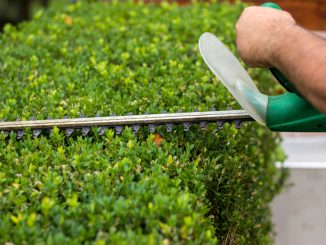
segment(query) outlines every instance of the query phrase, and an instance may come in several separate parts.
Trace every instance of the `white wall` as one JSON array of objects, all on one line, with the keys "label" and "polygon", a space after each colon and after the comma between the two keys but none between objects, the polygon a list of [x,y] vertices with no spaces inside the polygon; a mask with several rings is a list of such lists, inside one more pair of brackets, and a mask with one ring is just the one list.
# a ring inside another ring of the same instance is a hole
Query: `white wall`
[{"label": "white wall", "polygon": [[276,245],[313,245],[326,244],[326,134],[283,134],[284,139],[283,146],[288,156],[285,165],[290,168],[290,176],[289,183],[293,183],[291,187],[286,189],[283,193],[275,198],[272,204],[273,221],[276,225]]}]

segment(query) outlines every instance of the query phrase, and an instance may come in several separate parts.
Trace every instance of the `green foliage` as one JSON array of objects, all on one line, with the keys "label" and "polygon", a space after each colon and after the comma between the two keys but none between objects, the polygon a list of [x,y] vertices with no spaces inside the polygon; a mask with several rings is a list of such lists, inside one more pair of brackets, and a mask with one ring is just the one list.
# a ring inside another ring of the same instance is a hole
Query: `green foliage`
[{"label": "green foliage", "polygon": [[[94,133],[87,137],[75,136],[67,139],[58,129],[54,129],[51,136],[33,139],[30,132],[19,142],[13,132],[6,139],[4,134],[0,134],[0,243],[31,244],[193,244],[267,244],[272,240],[269,203],[282,186],[285,173],[275,168],[274,163],[284,157],[278,147],[279,137],[253,122],[238,130],[232,125],[226,125],[223,130],[216,130],[216,125],[211,125],[202,133],[197,125],[188,132],[183,132],[182,127],[175,127],[170,134],[159,128],[163,143],[158,147],[153,136],[146,127],[135,137],[128,127],[121,136],[116,136],[113,130],[107,130],[104,136],[98,136],[94,127]],[[79,3],[75,5],[53,7],[46,11],[37,12],[33,20],[18,27],[6,26],[0,41],[0,117],[13,121],[17,117],[27,119],[33,116],[40,119],[61,118],[66,115],[73,117],[83,114],[87,116],[117,114],[169,111],[191,111],[196,107],[202,110],[209,110],[212,106],[220,110],[238,106],[221,84],[209,71],[198,52],[197,41],[203,31],[215,32],[234,52],[234,24],[244,6],[240,4],[201,3],[183,7],[164,3],[160,5],[147,5],[131,3]],[[257,80],[265,82],[271,78],[264,71],[250,70],[251,75]]]}]

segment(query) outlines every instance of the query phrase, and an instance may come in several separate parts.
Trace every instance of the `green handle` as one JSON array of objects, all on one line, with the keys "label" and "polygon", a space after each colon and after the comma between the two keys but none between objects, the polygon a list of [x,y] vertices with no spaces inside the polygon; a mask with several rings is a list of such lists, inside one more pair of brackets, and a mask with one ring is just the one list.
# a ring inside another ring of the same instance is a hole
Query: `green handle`
[{"label": "green handle", "polygon": [[[279,70],[275,68],[271,68],[270,70],[273,75],[277,80],[288,92],[295,93],[298,95],[300,95],[296,90],[294,86],[290,82]],[[276,4],[271,2],[268,2],[261,5],[263,7],[273,8],[275,9],[282,10],[281,7]]]},{"label": "green handle", "polygon": [[268,96],[268,103],[266,119],[266,124],[272,131],[287,132],[326,132],[326,116],[314,108],[311,104],[301,97],[293,93],[287,92],[283,94],[278,96]]},{"label": "green handle", "polygon": [[264,3],[260,6],[265,7],[272,8],[280,10],[282,10],[281,7],[276,4],[271,2],[266,2],[268,3]]}]

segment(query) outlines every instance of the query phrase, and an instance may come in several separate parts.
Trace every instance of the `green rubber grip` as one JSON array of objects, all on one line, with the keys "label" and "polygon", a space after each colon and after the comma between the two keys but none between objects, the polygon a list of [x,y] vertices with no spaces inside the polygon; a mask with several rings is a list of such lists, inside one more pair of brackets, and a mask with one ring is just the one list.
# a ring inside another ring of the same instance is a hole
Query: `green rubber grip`
[{"label": "green rubber grip", "polygon": [[286,92],[284,94],[276,96],[269,96],[267,109],[266,122],[267,127],[273,131],[286,132],[326,132],[326,116],[313,107],[311,104],[301,97],[293,93]]},{"label": "green rubber grip", "polygon": [[[270,70],[273,75],[277,80],[288,92],[295,93],[300,96],[301,96],[292,84],[279,70],[275,68],[271,68]],[[273,8],[275,9],[282,10],[281,7],[276,4],[271,2],[268,2],[261,5],[263,7]]]},{"label": "green rubber grip", "polygon": [[265,7],[272,8],[282,10],[281,7],[276,4],[272,2],[267,2],[265,3],[264,3],[260,6]]}]

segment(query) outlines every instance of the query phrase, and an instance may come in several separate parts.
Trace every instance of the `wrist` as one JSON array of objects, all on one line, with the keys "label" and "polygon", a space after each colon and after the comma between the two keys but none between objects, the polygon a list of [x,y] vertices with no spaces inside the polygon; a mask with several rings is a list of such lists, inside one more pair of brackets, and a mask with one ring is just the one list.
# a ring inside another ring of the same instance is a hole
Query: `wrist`
[{"label": "wrist", "polygon": [[269,59],[270,63],[270,66],[273,67],[280,69],[283,67],[283,64],[286,59],[288,54],[293,53],[293,52],[289,51],[294,48],[294,50],[297,43],[298,42],[303,41],[300,39],[304,38],[304,29],[295,24],[287,24],[287,25],[277,28],[277,30],[274,34],[274,37],[271,42],[272,44],[270,50],[269,49],[270,55]]}]

